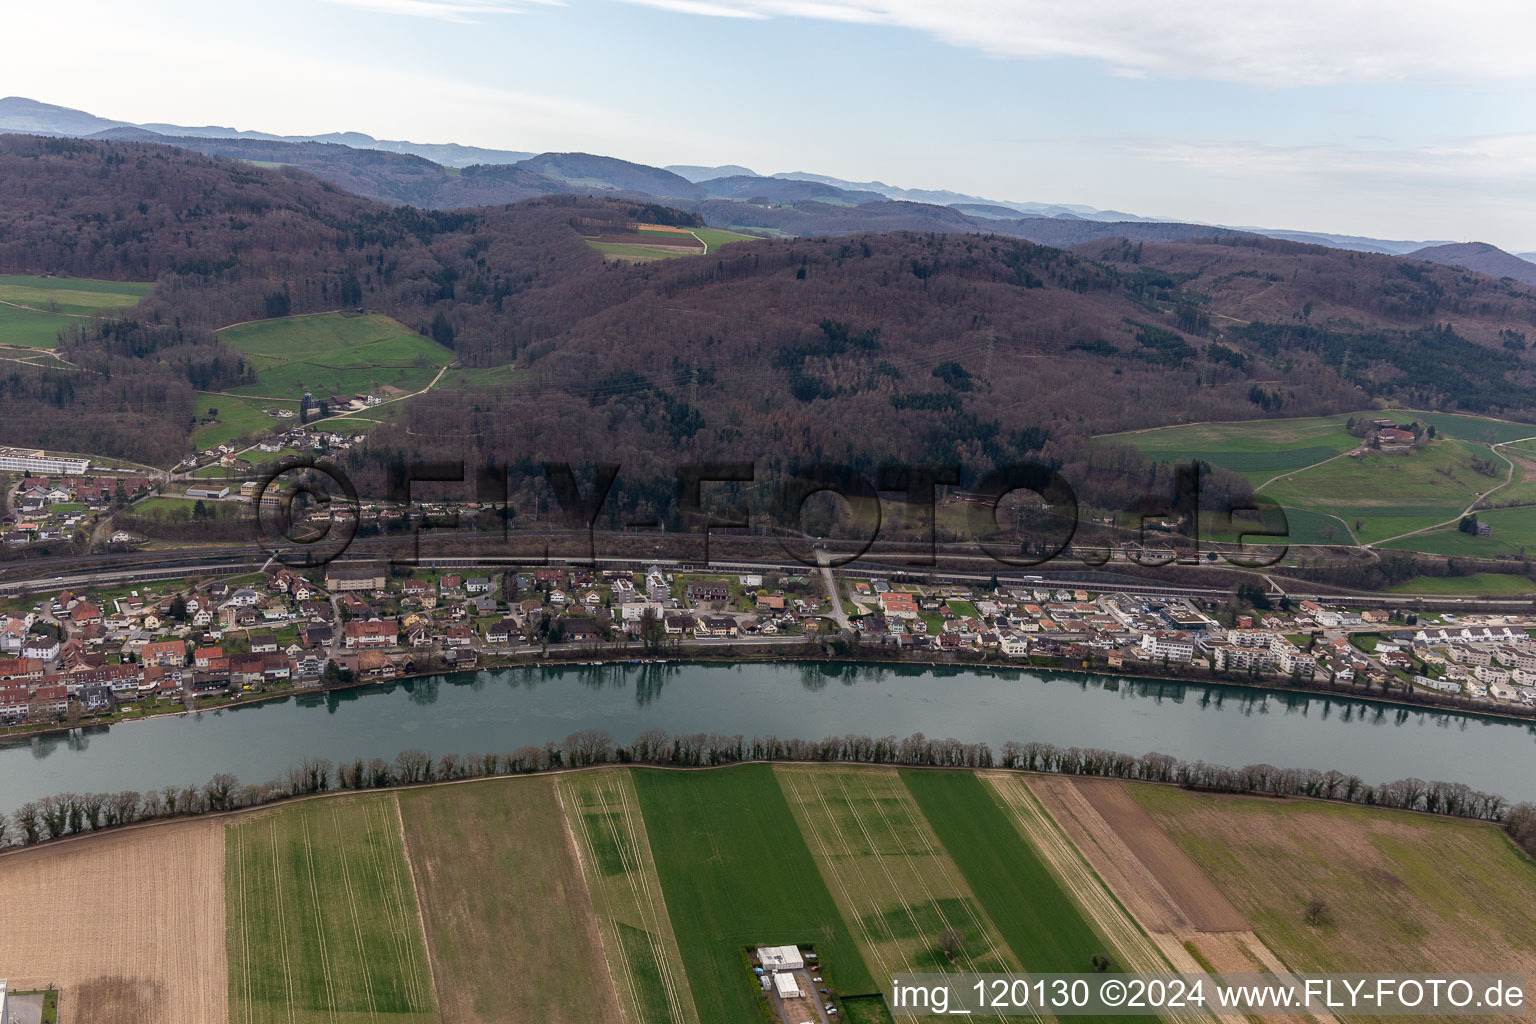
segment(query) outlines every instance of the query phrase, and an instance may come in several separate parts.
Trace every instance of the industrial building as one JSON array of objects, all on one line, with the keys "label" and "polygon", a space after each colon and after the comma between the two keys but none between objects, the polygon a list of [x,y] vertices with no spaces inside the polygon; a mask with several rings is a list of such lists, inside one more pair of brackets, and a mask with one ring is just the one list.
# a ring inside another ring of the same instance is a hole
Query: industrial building
[{"label": "industrial building", "polygon": [[791,945],[786,946],[759,947],[757,951],[759,962],[764,969],[771,972],[799,970],[804,967],[804,959],[798,947]]},{"label": "industrial building", "polygon": [[90,459],[51,455],[42,450],[0,447],[0,472],[18,472],[51,475],[77,475],[85,473],[90,465]]}]

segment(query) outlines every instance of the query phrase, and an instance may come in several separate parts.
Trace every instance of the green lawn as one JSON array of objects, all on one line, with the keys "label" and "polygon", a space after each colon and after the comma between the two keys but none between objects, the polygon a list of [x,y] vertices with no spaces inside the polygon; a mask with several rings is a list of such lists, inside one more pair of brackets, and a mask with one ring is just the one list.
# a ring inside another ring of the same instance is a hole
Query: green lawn
[{"label": "green lawn", "polygon": [[231,1024],[335,1020],[382,1020],[403,1024],[427,1024],[438,1020],[417,899],[405,855],[394,795],[299,803],[230,825],[226,832],[226,918]]},{"label": "green lawn", "polygon": [[636,769],[634,780],[666,902],[702,1021],[747,1022],[758,1020],[758,991],[742,957],[744,946],[790,944],[814,945],[838,991],[851,994],[874,993],[877,985],[857,949],[811,855],[770,765],[748,765],[728,770],[685,772]]}]

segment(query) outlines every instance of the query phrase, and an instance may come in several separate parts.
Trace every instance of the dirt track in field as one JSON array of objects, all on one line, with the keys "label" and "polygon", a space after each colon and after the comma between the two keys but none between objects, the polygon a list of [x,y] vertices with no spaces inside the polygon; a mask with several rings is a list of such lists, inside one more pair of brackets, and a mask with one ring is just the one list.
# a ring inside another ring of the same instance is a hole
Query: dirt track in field
[{"label": "dirt track in field", "polygon": [[228,1020],[224,882],[224,825],[222,821],[180,823],[92,837],[58,847],[45,847],[0,858],[0,962],[14,990],[57,985],[61,990],[61,1019],[72,1022],[153,1022],[157,1024],[222,1024]]}]

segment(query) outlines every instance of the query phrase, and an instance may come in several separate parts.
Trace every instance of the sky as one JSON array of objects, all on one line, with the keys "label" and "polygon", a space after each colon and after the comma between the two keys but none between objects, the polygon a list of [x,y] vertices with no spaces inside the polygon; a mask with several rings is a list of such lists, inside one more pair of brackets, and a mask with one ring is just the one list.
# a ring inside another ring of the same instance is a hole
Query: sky
[{"label": "sky", "polygon": [[1004,200],[1070,203],[1207,223],[1335,232],[1398,239],[1490,242],[1514,252],[1536,251],[1536,8],[1528,1],[1300,0],[1261,5],[1251,0],[491,0],[269,0],[260,5],[150,0],[133,3],[55,0],[8,10],[6,34],[13,43],[0,66],[0,95],[20,95],[126,121],[228,126],[286,134],[362,131],[377,137],[534,151],[587,151],[652,164],[743,164],[760,173],[802,170],[911,188],[943,188]]}]

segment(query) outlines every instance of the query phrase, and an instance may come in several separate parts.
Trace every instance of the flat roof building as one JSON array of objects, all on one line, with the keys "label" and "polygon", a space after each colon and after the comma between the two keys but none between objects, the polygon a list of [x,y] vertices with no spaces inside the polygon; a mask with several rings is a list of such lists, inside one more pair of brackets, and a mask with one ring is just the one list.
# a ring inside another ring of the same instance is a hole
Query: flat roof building
[{"label": "flat roof building", "polygon": [[0,471],[36,473],[54,475],[77,475],[87,472],[91,460],[50,454],[42,450],[0,447]]},{"label": "flat roof building", "polygon": [[787,971],[776,972],[773,976],[775,989],[780,998],[799,998],[802,994],[795,976],[793,972]]},{"label": "flat roof building", "polygon": [[760,963],[763,968],[770,971],[785,971],[801,969],[804,965],[804,960],[797,946],[790,945],[785,946],[759,947],[757,951]]}]

